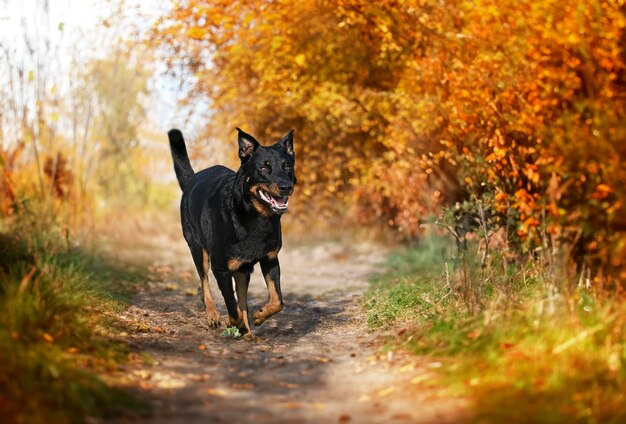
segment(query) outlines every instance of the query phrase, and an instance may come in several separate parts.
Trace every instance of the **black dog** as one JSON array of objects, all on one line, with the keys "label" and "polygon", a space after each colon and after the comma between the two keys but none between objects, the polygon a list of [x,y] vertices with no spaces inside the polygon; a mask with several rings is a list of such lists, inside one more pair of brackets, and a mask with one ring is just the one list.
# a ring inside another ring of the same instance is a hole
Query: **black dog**
[{"label": "black dog", "polygon": [[[293,130],[274,145],[264,147],[252,136],[237,128],[238,134],[239,156],[241,163],[239,170],[235,172],[223,166],[213,166],[197,173],[191,167],[182,133],[174,128],[168,134],[177,178],[183,193],[181,203],[181,221],[184,236],[188,244],[201,281],[202,297],[209,325],[214,328],[220,326],[220,317],[213,301],[209,287],[209,269],[213,272],[228,311],[230,325],[237,326],[243,334],[250,332],[247,310],[247,292],[251,273],[255,264],[259,261],[269,294],[269,302],[253,315],[255,325],[260,325],[268,318],[282,310],[283,302],[280,285],[280,270],[277,256],[282,245],[280,216],[287,211],[289,198],[296,182],[294,170]],[[233,290],[233,277],[237,294],[236,300]]]}]

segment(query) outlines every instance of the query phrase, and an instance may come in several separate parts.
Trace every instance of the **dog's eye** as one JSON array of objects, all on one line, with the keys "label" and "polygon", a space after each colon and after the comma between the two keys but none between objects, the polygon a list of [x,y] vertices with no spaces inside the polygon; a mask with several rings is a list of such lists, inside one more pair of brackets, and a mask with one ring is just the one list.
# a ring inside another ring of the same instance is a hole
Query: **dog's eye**
[{"label": "dog's eye", "polygon": [[259,169],[261,172],[266,173],[270,172],[270,167],[267,165],[262,165]]},{"label": "dog's eye", "polygon": [[289,164],[285,163],[283,163],[283,167],[282,165],[283,171],[288,172],[291,170],[291,166]]}]

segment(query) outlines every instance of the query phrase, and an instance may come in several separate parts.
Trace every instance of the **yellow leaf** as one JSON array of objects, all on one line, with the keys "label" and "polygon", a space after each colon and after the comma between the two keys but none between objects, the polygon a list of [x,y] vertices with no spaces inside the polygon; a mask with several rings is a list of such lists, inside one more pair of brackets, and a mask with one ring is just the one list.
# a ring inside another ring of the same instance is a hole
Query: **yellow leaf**
[{"label": "yellow leaf", "polygon": [[43,336],[44,340],[49,343],[52,343],[54,339],[50,334],[46,333],[44,333]]},{"label": "yellow leaf", "polygon": [[411,383],[415,384],[419,384],[431,378],[432,377],[428,374],[420,374],[422,375],[415,376],[415,377],[411,379]]},{"label": "yellow leaf", "polygon": [[304,67],[306,64],[306,56],[303,54],[298,54],[294,59],[297,65],[301,67]]},{"label": "yellow leaf", "polygon": [[216,396],[226,396],[228,393],[228,391],[224,389],[220,388],[210,388],[205,392],[208,394]]},{"label": "yellow leaf", "polygon": [[412,371],[414,368],[414,364],[407,364],[403,366],[399,369],[399,372],[405,373],[404,372]]},{"label": "yellow leaf", "polygon": [[391,386],[384,389],[378,391],[377,394],[380,397],[384,397],[389,395],[394,392],[395,392],[395,387],[394,387]]}]

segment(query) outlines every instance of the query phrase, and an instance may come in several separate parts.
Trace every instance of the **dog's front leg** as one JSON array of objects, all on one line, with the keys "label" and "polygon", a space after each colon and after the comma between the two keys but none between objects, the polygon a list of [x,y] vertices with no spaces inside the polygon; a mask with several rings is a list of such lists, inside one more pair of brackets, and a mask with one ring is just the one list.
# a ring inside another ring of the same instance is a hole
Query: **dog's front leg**
[{"label": "dog's front leg", "polygon": [[239,308],[238,314],[242,314],[243,318],[243,326],[239,325],[240,332],[243,334],[249,333],[251,332],[248,319],[247,295],[249,284],[250,278],[250,274],[246,273],[239,272],[235,272],[233,275],[235,282],[237,297],[238,304]]},{"label": "dog's front leg", "polygon": [[280,284],[280,270],[278,258],[271,258],[265,257],[260,262],[262,271],[268,290],[269,299],[267,304],[253,314],[254,322],[255,325],[260,325],[269,317],[279,312],[283,309],[283,302]]},{"label": "dog's front leg", "polygon": [[232,278],[233,274],[228,271],[214,271],[213,272],[225,302],[229,317],[229,321],[230,325],[240,327],[243,317],[239,310],[233,289]]}]

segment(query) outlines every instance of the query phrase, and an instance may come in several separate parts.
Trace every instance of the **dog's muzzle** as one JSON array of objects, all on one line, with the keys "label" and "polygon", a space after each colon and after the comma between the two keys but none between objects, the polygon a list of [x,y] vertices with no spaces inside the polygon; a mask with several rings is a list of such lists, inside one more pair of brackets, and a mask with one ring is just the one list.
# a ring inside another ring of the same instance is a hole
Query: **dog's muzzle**
[{"label": "dog's muzzle", "polygon": [[278,214],[282,214],[286,212],[288,208],[288,204],[289,196],[275,196],[269,193],[262,190],[258,190],[259,197],[269,206],[272,211]]}]

